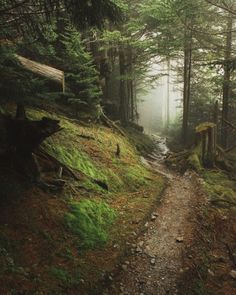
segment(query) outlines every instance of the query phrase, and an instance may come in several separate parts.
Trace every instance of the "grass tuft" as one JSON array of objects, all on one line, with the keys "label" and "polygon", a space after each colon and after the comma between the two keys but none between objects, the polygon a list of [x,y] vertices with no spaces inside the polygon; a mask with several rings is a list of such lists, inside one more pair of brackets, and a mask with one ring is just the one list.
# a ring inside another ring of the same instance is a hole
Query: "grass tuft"
[{"label": "grass tuft", "polygon": [[79,235],[81,243],[80,248],[85,249],[89,249],[98,248],[105,245],[108,239],[108,231],[112,224],[114,223],[116,216],[115,210],[109,207],[106,203],[102,202],[98,202],[90,200],[83,200],[79,202],[72,202],[70,206],[71,212],[65,215],[65,223],[68,228],[74,233]]}]

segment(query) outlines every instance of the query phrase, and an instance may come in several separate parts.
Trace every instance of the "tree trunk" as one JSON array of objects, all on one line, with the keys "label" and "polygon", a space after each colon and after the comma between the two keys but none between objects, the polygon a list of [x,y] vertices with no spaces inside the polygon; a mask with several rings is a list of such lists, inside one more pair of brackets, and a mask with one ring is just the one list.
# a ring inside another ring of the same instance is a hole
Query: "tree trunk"
[{"label": "tree trunk", "polygon": [[167,89],[166,106],[166,130],[168,133],[168,130],[170,122],[170,60],[168,57],[167,62]]},{"label": "tree trunk", "polygon": [[130,105],[131,111],[130,109],[131,115],[131,121],[133,122],[135,118],[135,111],[134,96],[134,89],[133,80],[130,80]]},{"label": "tree trunk", "polygon": [[182,140],[185,145],[187,143],[188,131],[189,112],[190,98],[190,92],[191,76],[192,56],[192,33],[186,30],[185,35],[184,56],[184,81],[183,102],[183,111],[182,132]]},{"label": "tree trunk", "polygon": [[134,101],[134,91],[133,74],[133,50],[131,46],[129,46],[128,50],[127,59],[128,63],[127,70],[129,77],[129,78],[127,81],[128,86],[128,90],[129,110],[129,117],[132,122],[134,121],[134,108],[135,110]]},{"label": "tree trunk", "polygon": [[231,66],[230,62],[232,47],[232,37],[233,19],[231,15],[229,15],[228,18],[227,28],[226,45],[225,51],[224,66],[224,74],[223,91],[223,95],[222,116],[222,122],[221,139],[221,143],[224,148],[227,148],[228,142],[228,134],[227,125],[226,125],[224,120],[229,120],[228,116],[229,114],[229,102],[231,94]]},{"label": "tree trunk", "polygon": [[125,55],[124,48],[121,46],[120,45],[119,52],[119,56],[120,74],[120,91],[119,89],[120,102],[119,111],[121,122],[123,125],[127,125],[128,121],[128,107],[127,100],[128,102],[127,95],[126,82],[124,77],[126,74]]},{"label": "tree trunk", "polygon": [[1,132],[5,135],[0,144],[1,156],[1,162],[3,162],[10,167],[29,177],[32,181],[36,181],[40,176],[39,168],[34,153],[41,143],[48,137],[62,129],[59,127],[59,121],[44,117],[40,120],[36,121],[29,120],[26,116],[24,107],[22,104],[18,104],[15,118],[10,117],[12,116],[1,115],[0,121],[0,125]]},{"label": "tree trunk", "polygon": [[200,155],[198,155],[204,167],[210,168],[214,167],[215,163],[216,151],[216,125],[213,123],[203,123],[198,126],[197,125],[196,131],[198,140],[197,141],[197,146],[201,146],[201,151]]},{"label": "tree trunk", "polygon": [[215,134],[216,142],[218,142],[219,138],[220,133],[219,135],[218,133],[219,127],[219,104],[218,100],[216,100],[214,106],[213,121],[215,123],[216,127]]}]

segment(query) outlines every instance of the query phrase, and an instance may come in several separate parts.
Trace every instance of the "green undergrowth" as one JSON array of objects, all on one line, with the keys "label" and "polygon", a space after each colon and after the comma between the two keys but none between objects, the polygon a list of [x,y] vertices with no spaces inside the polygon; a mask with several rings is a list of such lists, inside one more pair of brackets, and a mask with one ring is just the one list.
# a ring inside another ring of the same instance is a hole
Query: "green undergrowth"
[{"label": "green undergrowth", "polygon": [[[42,148],[76,173],[78,180],[63,172],[62,178],[65,182],[64,189],[59,192],[45,190],[28,183],[23,188],[14,185],[14,189],[9,186],[9,178],[3,173],[0,179],[4,186],[3,193],[5,198],[18,200],[18,203],[6,207],[1,217],[2,221],[0,240],[0,248],[4,248],[7,252],[0,253],[0,260],[2,267],[0,267],[0,294],[6,294],[15,288],[22,294],[33,294],[35,289],[41,294],[77,294],[79,289],[82,294],[90,294],[91,289],[95,290],[104,278],[104,274],[113,272],[115,265],[119,265],[128,248],[135,240],[144,227],[161,197],[165,184],[164,178],[145,167],[142,163],[137,148],[138,138],[135,144],[133,140],[118,133],[116,131],[98,124],[94,125],[79,122],[54,113],[33,109],[26,112],[30,119],[40,120],[43,116],[59,120],[62,130],[48,138],[43,144]],[[42,179],[47,182],[58,177],[57,173],[58,167],[55,162],[43,159],[39,157],[38,161],[42,172]],[[120,156],[116,155],[118,144],[120,149]],[[4,284],[7,276],[8,281],[6,291]],[[146,138],[140,145],[145,146]],[[20,181],[17,174],[16,184]],[[107,184],[108,190],[101,185]],[[143,138],[141,132],[137,137]]]},{"label": "green undergrowth", "polygon": [[136,147],[139,152],[144,155],[151,153],[155,148],[156,147],[152,139],[147,135],[138,131],[134,128],[128,127],[126,130],[127,134],[128,134],[131,141]]},{"label": "green undergrowth", "polygon": [[[60,120],[60,125],[64,129],[48,139],[44,144],[44,148],[52,155],[64,164],[90,177],[82,184],[98,193],[105,193],[98,185],[94,184],[92,180],[98,180],[106,183],[108,187],[108,194],[118,193],[116,192],[135,190],[144,185],[148,184],[150,173],[141,163],[138,153],[134,146],[133,140],[126,138],[110,129],[98,125],[82,126],[78,123],[57,115],[57,116],[51,114],[40,110],[29,110],[29,116],[34,119],[39,119],[45,116]],[[137,139],[137,131],[133,131],[136,138],[136,143],[141,143],[144,148],[145,144],[151,149],[152,144],[151,140],[140,133],[139,138],[144,138],[143,141]],[[117,143],[120,148],[120,157],[116,157]],[[90,139],[83,138],[84,135]]]},{"label": "green undergrowth", "polygon": [[[109,226],[115,219],[115,212],[112,207],[119,211],[121,206],[130,205],[134,208],[140,205],[140,210],[148,210],[148,206],[153,202],[156,196],[151,200],[146,196],[139,197],[138,193],[150,190],[155,186],[160,186],[160,191],[156,192],[157,196],[163,187],[163,180],[155,178],[156,184],[154,181],[153,175],[141,162],[139,153],[137,150],[137,143],[142,146],[141,150],[144,151],[145,147],[149,152],[153,147],[153,142],[146,136],[133,129],[132,138],[125,137],[112,130],[100,125],[83,126],[76,121],[58,115],[56,116],[40,110],[30,110],[29,113],[32,119],[39,119],[44,116],[51,117],[60,120],[60,124],[63,130],[49,138],[44,144],[44,148],[61,162],[76,171],[81,172],[88,178],[83,177],[80,182],[75,182],[71,185],[73,189],[68,188],[63,194],[69,198],[69,211],[65,216],[65,223],[68,229],[79,237],[80,248],[88,249],[103,246],[108,239],[108,230]],[[108,191],[105,190],[95,182],[98,180],[106,183],[108,187]],[[116,156],[117,144],[120,148],[120,157]],[[111,208],[103,202],[104,201],[108,202]],[[89,197],[94,199],[92,200],[85,199]],[[138,215],[138,211],[132,213]]]},{"label": "green undergrowth", "polygon": [[71,202],[70,207],[70,212],[65,215],[65,223],[69,230],[70,230],[79,236],[80,240],[80,244],[79,247],[83,249],[88,249],[100,247],[106,244],[108,237],[108,231],[114,222],[116,217],[115,210],[109,207],[106,203],[89,200],[83,200],[79,202]]},{"label": "green undergrowth", "polygon": [[[203,206],[198,214],[198,219],[202,221],[198,226],[195,239],[189,248],[190,252],[185,259],[185,265],[188,265],[188,270],[184,275],[183,279],[183,289],[181,294],[189,295],[194,294],[204,295],[205,294],[234,294],[233,289],[235,290],[235,285],[232,279],[227,275],[232,266],[231,261],[227,259],[226,245],[229,245],[231,251],[235,254],[235,230],[236,186],[235,181],[228,172],[221,170],[209,170],[203,169],[200,173],[204,181],[203,186],[209,197],[210,203]],[[192,262],[188,263],[190,254],[192,258]],[[221,282],[224,276],[224,283]]]},{"label": "green undergrowth", "polygon": [[74,286],[79,284],[81,277],[79,272],[78,272],[74,275],[70,274],[68,271],[61,267],[53,266],[50,269],[50,273],[54,280],[55,278],[61,285],[62,283],[64,287],[69,287]]},{"label": "green undergrowth", "polygon": [[220,208],[231,208],[235,210],[236,206],[236,188],[235,181],[230,179],[226,172],[222,171],[221,171],[206,170],[202,172],[203,179],[205,180],[205,187],[208,193],[211,198],[211,202],[216,206]]},{"label": "green undergrowth", "polygon": [[187,162],[188,160],[188,165],[192,168],[199,172],[201,172],[203,170],[203,166],[200,160],[201,156],[201,152],[202,148],[201,144],[198,144],[193,150],[189,156]]},{"label": "green undergrowth", "polygon": [[78,150],[78,148],[77,147],[69,146],[64,146],[59,143],[55,140],[49,139],[47,143],[45,145],[50,154],[51,154],[61,161],[63,163],[70,167],[70,168],[81,171],[86,175],[91,177],[95,179],[106,180],[106,176],[99,169],[99,168],[94,165],[92,161],[87,154],[82,151]]}]

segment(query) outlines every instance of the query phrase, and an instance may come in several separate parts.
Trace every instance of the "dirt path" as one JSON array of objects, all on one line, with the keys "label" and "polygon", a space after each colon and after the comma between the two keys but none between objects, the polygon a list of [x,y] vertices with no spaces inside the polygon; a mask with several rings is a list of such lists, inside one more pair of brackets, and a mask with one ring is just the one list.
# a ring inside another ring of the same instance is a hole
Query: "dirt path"
[{"label": "dirt path", "polygon": [[183,176],[167,169],[163,163],[158,159],[150,161],[153,168],[168,178],[169,185],[164,194],[161,204],[152,215],[150,222],[146,225],[148,229],[143,235],[139,237],[137,244],[133,245],[133,253],[122,266],[123,269],[114,282],[111,287],[113,290],[106,290],[103,294],[151,295],[178,294],[177,285],[179,278],[183,272],[188,270],[183,269],[183,255],[185,255],[185,249],[193,242],[194,236],[194,229],[196,225],[196,220],[197,212],[200,206],[200,202],[197,184],[194,180],[195,175],[188,172]]}]

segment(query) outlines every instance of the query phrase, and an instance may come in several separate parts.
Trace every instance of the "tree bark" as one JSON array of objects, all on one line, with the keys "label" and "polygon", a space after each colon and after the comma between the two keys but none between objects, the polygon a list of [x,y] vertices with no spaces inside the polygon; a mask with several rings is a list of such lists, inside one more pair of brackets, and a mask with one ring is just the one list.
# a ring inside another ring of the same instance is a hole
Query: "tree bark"
[{"label": "tree bark", "polygon": [[128,109],[127,100],[128,102],[127,95],[126,82],[124,78],[124,77],[126,74],[125,56],[125,52],[123,46],[120,46],[119,51],[119,56],[120,74],[120,91],[119,89],[120,102],[119,111],[121,122],[123,125],[127,125],[128,121]]},{"label": "tree bark", "polygon": [[167,89],[166,106],[166,130],[168,133],[168,130],[170,122],[170,60],[168,57],[167,62]]},{"label": "tree bark", "polygon": [[226,44],[224,62],[224,71],[223,92],[222,113],[222,120],[221,139],[221,143],[224,148],[227,148],[228,144],[228,134],[227,125],[225,124],[225,120],[228,120],[229,110],[229,104],[231,93],[231,66],[230,62],[232,47],[232,37],[233,19],[231,15],[229,15],[228,18],[227,29]]},{"label": "tree bark", "polygon": [[184,56],[184,81],[183,102],[183,111],[182,132],[182,140],[185,145],[187,143],[188,131],[189,112],[190,98],[191,88],[190,90],[191,82],[191,77],[192,57],[192,32],[190,31],[186,31],[189,29],[186,29],[185,35]]}]

